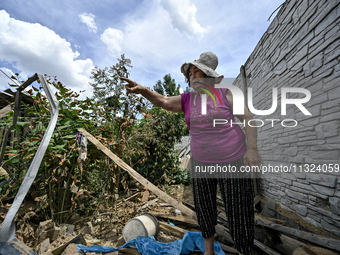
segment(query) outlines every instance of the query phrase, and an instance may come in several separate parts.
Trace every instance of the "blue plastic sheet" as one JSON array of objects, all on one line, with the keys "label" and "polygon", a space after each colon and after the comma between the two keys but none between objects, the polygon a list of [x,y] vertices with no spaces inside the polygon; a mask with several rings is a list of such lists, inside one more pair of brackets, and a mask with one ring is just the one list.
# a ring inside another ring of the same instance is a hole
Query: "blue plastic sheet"
[{"label": "blue plastic sheet", "polygon": [[[195,250],[199,249],[203,254],[205,249],[204,240],[200,232],[186,232],[183,239],[168,243],[163,243],[156,241],[154,237],[144,236],[138,236],[137,239],[132,240],[126,243],[122,247],[116,248],[105,246],[94,245],[87,247],[78,243],[78,250],[82,250],[86,252],[111,252],[116,251],[120,249],[134,245],[136,246],[138,252],[144,255],[172,255],[189,254]],[[218,255],[223,255],[225,254],[222,250],[219,242],[215,242],[214,245],[215,253]]]}]

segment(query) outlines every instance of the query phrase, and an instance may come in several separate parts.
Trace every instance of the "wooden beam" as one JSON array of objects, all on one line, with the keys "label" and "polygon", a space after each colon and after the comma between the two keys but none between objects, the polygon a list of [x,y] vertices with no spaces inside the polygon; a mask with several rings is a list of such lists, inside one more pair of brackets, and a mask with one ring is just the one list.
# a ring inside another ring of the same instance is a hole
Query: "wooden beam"
[{"label": "wooden beam", "polygon": [[273,250],[267,246],[260,242],[255,239],[254,240],[254,246],[261,250],[267,254],[272,255],[279,255],[281,254]]},{"label": "wooden beam", "polygon": [[84,129],[78,129],[82,134],[87,137],[87,139],[95,145],[102,151],[110,158],[120,167],[124,170],[128,172],[129,174],[146,188],[152,192],[160,198],[182,212],[184,214],[190,217],[196,221],[196,213],[187,207],[170,196],[161,190],[151,183],[122,160],[101,143],[94,137]]},{"label": "wooden beam", "polygon": [[193,225],[194,227],[198,227],[198,223],[194,220],[187,216],[179,215],[173,216],[175,215],[169,214],[160,213],[158,212],[150,211],[147,213],[149,213],[157,217],[163,218],[167,219],[181,222],[181,223]]},{"label": "wooden beam", "polygon": [[299,230],[273,223],[264,221],[264,220],[259,218],[255,218],[255,223],[262,226],[266,227],[291,235],[324,247],[326,248],[333,249],[337,251],[340,251],[340,241],[332,238],[325,237],[311,233]]},{"label": "wooden beam", "polygon": [[163,222],[159,222],[159,225],[160,229],[169,235],[175,236],[179,238],[183,238],[184,234],[189,231],[188,230],[175,226],[173,226],[167,223]]}]

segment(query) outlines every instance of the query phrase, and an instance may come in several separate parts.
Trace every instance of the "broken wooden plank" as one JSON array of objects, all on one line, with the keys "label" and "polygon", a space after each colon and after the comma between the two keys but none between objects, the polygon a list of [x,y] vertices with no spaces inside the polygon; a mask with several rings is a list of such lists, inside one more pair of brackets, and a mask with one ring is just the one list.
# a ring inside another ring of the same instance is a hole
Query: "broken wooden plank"
[{"label": "broken wooden plank", "polygon": [[278,253],[267,246],[260,242],[255,239],[254,240],[254,246],[256,247],[267,254],[272,255],[280,255],[280,253]]},{"label": "broken wooden plank", "polygon": [[266,217],[260,214],[255,214],[255,218],[258,218],[264,220],[268,222],[274,223],[282,225],[287,225],[287,222],[285,220],[281,220],[279,219]]},{"label": "broken wooden plank", "polygon": [[182,212],[183,213],[196,220],[196,213],[164,192],[151,183],[122,160],[107,148],[94,137],[84,129],[78,129],[82,134],[87,137],[87,139],[95,145],[102,151],[110,158],[120,167],[124,170],[128,172],[131,176],[139,182],[146,188],[152,192],[160,198]]},{"label": "broken wooden plank", "polygon": [[157,217],[163,218],[171,220],[178,221],[183,223],[192,225],[196,227],[198,227],[198,223],[194,220],[189,217],[181,215],[177,215],[175,216],[171,214],[167,214],[150,211],[149,212],[149,213]]},{"label": "broken wooden plank", "polygon": [[337,250],[335,251],[340,251],[340,241],[332,238],[325,237],[299,230],[277,224],[272,223],[264,221],[264,220],[259,218],[255,218],[255,223],[259,225],[273,229],[302,239],[327,248]]},{"label": "broken wooden plank", "polygon": [[179,238],[183,238],[184,234],[189,231],[188,230],[175,226],[173,226],[167,223],[163,222],[159,222],[159,225],[160,229],[169,235],[175,236]]},{"label": "broken wooden plank", "polygon": [[277,250],[284,254],[293,254],[293,253],[298,247],[302,247],[306,245],[307,244],[302,242],[287,236],[281,233],[280,238],[283,244],[279,244],[274,246],[276,250]]}]

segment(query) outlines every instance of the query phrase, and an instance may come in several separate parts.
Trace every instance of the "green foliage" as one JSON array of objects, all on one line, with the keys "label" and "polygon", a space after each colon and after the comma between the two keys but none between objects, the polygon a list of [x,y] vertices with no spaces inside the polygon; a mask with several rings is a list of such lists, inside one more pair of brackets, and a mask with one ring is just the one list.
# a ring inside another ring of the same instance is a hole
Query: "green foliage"
[{"label": "green foliage", "polygon": [[[109,198],[112,202],[118,193],[114,181],[120,173],[113,173],[112,161],[108,159],[92,145],[88,145],[89,155],[84,163],[79,158],[79,148],[76,144],[76,136],[79,128],[84,128],[94,135],[105,145],[110,146],[118,140],[114,123],[107,122],[106,119],[113,119],[111,111],[103,111],[103,105],[93,99],[87,98],[82,100],[78,99],[80,95],[64,86],[56,80],[48,79],[48,83],[56,89],[55,95],[59,103],[59,114],[56,126],[33,185],[29,195],[38,202],[36,213],[42,212],[55,221],[66,222],[76,210],[86,214],[93,212],[93,207],[97,205],[97,201],[84,199],[83,190],[101,197]],[[26,116],[20,118],[13,131],[13,137],[16,137],[6,149],[5,164],[12,174],[10,178],[0,181],[2,199],[14,196],[24,177],[40,144],[42,138],[50,121],[49,102],[40,89],[33,87],[29,92],[34,100],[35,106],[22,105],[21,110]],[[13,111],[8,117],[1,120],[1,125],[8,127],[13,120]],[[114,118],[117,122],[124,124],[121,118]],[[117,153],[116,147],[112,146],[112,152]],[[120,126],[120,131],[126,130]]]},{"label": "green foliage", "polygon": [[175,80],[173,79],[172,78],[170,74],[166,74],[163,78],[163,82],[160,80],[157,81],[156,85],[154,85],[154,91],[162,95],[167,96],[173,96],[180,95],[180,87],[179,83],[177,86]]},{"label": "green foliage", "polygon": [[93,95],[96,100],[100,102],[105,102],[108,97],[113,97],[113,108],[119,107],[119,101],[116,97],[121,96],[123,87],[118,85],[122,84],[119,77],[123,77],[128,76],[130,72],[129,72],[128,68],[132,68],[131,60],[127,58],[126,59],[124,53],[116,64],[109,67],[105,67],[104,69],[100,69],[96,67],[91,72],[92,76],[90,78],[94,81],[90,83],[93,89]]},{"label": "green foliage", "polygon": [[136,166],[136,168],[142,175],[147,176],[150,181],[162,183],[185,183],[189,181],[188,175],[182,172],[178,167],[179,164],[177,155],[173,151],[174,144],[182,137],[185,127],[184,120],[180,114],[167,111],[159,107],[153,107],[152,109],[148,110],[145,118],[141,120],[140,124],[135,128],[134,133],[135,139],[139,149],[144,152],[145,160],[143,160],[141,164]]}]

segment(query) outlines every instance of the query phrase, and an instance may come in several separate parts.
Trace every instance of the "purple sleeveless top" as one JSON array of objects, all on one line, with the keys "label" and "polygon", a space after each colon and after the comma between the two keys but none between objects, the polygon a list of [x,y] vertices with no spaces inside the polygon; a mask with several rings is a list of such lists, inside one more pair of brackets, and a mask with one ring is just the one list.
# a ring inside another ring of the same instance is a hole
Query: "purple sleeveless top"
[{"label": "purple sleeveless top", "polygon": [[[211,93],[215,100],[215,101],[207,94],[207,115],[201,115],[201,96],[194,92],[189,92],[181,94],[181,101],[182,109],[185,114],[185,120],[190,130],[191,138],[191,153],[194,159],[203,162],[217,163],[233,161],[243,157],[247,149],[245,135],[239,125],[235,124],[235,119],[230,106],[226,98],[226,90],[228,89],[222,88],[221,89],[215,88],[219,98],[215,93]],[[228,123],[213,126],[214,119],[219,119],[228,120]],[[234,121],[231,128],[230,120]]]}]

